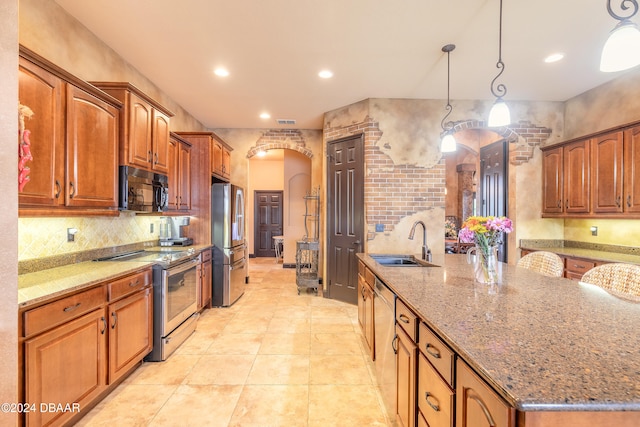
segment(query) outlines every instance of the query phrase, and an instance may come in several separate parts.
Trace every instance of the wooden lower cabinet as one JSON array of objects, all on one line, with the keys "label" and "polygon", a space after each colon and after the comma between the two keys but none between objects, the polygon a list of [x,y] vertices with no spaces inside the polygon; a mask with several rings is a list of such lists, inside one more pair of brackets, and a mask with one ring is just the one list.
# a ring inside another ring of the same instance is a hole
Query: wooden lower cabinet
[{"label": "wooden lower cabinet", "polygon": [[426,356],[420,352],[418,355],[418,393],[417,397],[419,413],[424,417],[430,427],[453,427],[453,423],[455,410],[455,394],[428,361]]},{"label": "wooden lower cabinet", "polygon": [[456,389],[456,427],[515,427],[516,423],[515,417],[516,413],[515,409],[509,405],[498,395],[461,360],[457,359],[457,368]]},{"label": "wooden lower cabinet", "polygon": [[406,427],[415,427],[416,419],[416,369],[417,347],[416,343],[408,336],[400,326],[396,326],[396,349],[397,347],[396,360],[397,394],[396,407],[396,419],[399,426]]},{"label": "wooden lower cabinet", "polygon": [[371,359],[375,361],[375,346],[374,339],[375,335],[374,326],[374,297],[373,286],[375,286],[375,276],[360,261],[359,265],[358,284],[358,319]]},{"label": "wooden lower cabinet", "polygon": [[211,250],[206,250],[201,253],[201,262],[197,268],[197,275],[200,279],[200,290],[198,298],[198,310],[202,310],[210,305],[212,297],[212,269]]},{"label": "wooden lower cabinet", "polygon": [[107,387],[107,324],[103,307],[33,338],[25,341],[25,402],[36,405],[36,411],[26,413],[26,426],[37,426],[61,425],[79,412],[41,411],[41,405],[58,404],[64,405],[77,403],[82,410],[86,405],[101,394]]},{"label": "wooden lower cabinet", "polygon": [[110,327],[109,334],[109,383],[115,382],[130,370],[152,350],[153,342],[153,325],[152,321],[153,305],[153,294],[151,286],[147,288],[108,306]]}]

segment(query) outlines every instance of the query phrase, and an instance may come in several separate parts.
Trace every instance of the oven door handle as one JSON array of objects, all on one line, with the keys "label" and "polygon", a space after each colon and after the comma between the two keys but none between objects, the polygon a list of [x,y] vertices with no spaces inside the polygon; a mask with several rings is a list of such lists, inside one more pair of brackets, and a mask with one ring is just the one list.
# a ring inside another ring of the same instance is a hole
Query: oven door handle
[{"label": "oven door handle", "polygon": [[169,276],[181,273],[190,269],[197,265],[200,261],[196,258],[165,270],[165,273]]}]

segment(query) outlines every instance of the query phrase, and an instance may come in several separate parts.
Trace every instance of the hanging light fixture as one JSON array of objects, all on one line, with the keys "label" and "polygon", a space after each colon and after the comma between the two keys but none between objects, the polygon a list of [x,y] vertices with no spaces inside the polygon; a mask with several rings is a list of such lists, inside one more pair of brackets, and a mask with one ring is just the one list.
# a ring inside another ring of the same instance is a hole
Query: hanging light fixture
[{"label": "hanging light fixture", "polygon": [[441,152],[452,152],[456,151],[456,141],[453,135],[453,125],[445,129],[445,121],[452,111],[452,107],[450,103],[449,89],[450,85],[450,54],[455,48],[455,44],[448,44],[442,47],[442,51],[447,53],[447,103],[446,107],[447,112],[440,123],[443,130],[441,145]]},{"label": "hanging light fixture", "polygon": [[637,25],[629,20],[638,12],[638,4],[636,0],[621,0],[620,9],[624,12],[632,8],[627,17],[616,14],[611,7],[612,0],[607,0],[607,11],[613,18],[620,21],[610,33],[602,51],[600,70],[604,72],[613,72],[625,70],[631,68],[640,64],[640,31]]},{"label": "hanging light fixture", "polygon": [[510,112],[508,107],[503,99],[507,92],[506,86],[502,83],[495,86],[496,80],[502,75],[505,66],[501,58],[502,48],[502,0],[500,0],[499,29],[499,51],[498,60],[496,67],[500,70],[496,77],[491,81],[491,93],[497,98],[490,111],[487,126],[494,127],[505,126],[511,123]]}]

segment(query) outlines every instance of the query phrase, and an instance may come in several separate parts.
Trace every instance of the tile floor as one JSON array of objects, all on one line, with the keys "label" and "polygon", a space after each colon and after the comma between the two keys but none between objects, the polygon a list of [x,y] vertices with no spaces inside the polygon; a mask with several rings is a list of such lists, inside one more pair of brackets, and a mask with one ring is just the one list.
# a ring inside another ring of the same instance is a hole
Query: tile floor
[{"label": "tile floor", "polygon": [[206,310],[199,320],[195,333],[165,362],[145,363],[83,418],[77,425],[82,426],[329,426],[391,426],[383,410],[372,364],[364,348],[357,320],[357,307],[303,292],[298,297],[294,269],[284,269],[271,258],[253,258],[249,264],[250,281],[243,296],[231,307]]}]

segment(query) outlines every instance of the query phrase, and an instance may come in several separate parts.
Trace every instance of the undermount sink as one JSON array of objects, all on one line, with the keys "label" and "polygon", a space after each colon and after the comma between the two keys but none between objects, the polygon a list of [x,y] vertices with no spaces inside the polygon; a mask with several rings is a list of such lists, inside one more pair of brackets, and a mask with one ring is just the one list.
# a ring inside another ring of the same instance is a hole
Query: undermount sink
[{"label": "undermount sink", "polygon": [[386,267],[437,267],[437,265],[432,264],[427,261],[419,259],[412,255],[398,255],[376,254],[372,254],[371,257],[378,263]]}]

